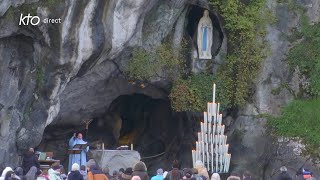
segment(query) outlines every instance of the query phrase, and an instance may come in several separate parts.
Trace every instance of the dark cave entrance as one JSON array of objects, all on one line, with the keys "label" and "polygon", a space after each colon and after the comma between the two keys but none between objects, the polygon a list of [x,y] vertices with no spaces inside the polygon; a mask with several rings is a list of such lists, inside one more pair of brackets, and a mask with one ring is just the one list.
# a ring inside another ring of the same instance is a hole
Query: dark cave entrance
[{"label": "dark cave entrance", "polygon": [[84,140],[88,141],[91,149],[96,149],[103,141],[105,144],[105,149],[114,149],[121,145],[129,145],[132,143],[135,150],[139,152],[142,158],[162,154],[164,154],[155,158],[150,158],[143,159],[149,168],[156,170],[159,166],[164,167],[170,167],[172,159],[183,159],[186,166],[192,162],[187,157],[191,156],[191,149],[194,138],[193,132],[194,130],[194,119],[187,117],[186,113],[177,113],[172,111],[170,101],[165,99],[157,99],[141,94],[132,94],[130,95],[122,95],[113,100],[105,114],[95,117],[89,126],[88,131],[85,130],[85,125],[61,125],[57,124],[48,126],[45,130],[41,144],[36,149],[40,151],[53,151],[56,159],[59,159],[63,165],[67,167],[68,159],[68,142],[74,131],[82,131],[84,135]]},{"label": "dark cave entrance", "polygon": [[[149,155],[153,153],[158,153],[165,150],[163,144],[165,139],[174,135],[170,129],[169,123],[173,123],[173,115],[169,101],[161,99],[154,99],[148,96],[141,94],[134,94],[130,95],[122,95],[115,99],[110,105],[106,113],[101,117],[97,118],[90,124],[88,134],[89,139],[102,141],[106,144],[105,146],[110,149],[114,149],[121,145],[127,145],[134,144],[134,149],[142,153]],[[150,145],[156,147],[155,150],[147,151],[144,149],[150,149]]]}]

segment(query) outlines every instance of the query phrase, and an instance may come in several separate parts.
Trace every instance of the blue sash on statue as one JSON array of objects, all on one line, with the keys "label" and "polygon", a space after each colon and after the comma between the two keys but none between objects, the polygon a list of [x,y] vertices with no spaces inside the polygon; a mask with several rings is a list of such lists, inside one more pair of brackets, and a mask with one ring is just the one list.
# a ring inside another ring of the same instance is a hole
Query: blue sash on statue
[{"label": "blue sash on statue", "polygon": [[203,32],[202,35],[202,51],[207,51],[207,39],[208,35],[207,37],[208,31],[208,27],[202,27]]}]

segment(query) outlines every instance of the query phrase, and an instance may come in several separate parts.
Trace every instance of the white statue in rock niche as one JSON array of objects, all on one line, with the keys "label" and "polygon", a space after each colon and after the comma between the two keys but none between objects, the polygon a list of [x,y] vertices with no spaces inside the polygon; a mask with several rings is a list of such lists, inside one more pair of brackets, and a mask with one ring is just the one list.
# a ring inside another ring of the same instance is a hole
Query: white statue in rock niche
[{"label": "white statue in rock niche", "polygon": [[197,30],[197,39],[198,49],[199,59],[212,59],[211,51],[212,43],[212,31],[213,29],[212,22],[209,16],[209,11],[205,9],[203,17],[200,19]]}]

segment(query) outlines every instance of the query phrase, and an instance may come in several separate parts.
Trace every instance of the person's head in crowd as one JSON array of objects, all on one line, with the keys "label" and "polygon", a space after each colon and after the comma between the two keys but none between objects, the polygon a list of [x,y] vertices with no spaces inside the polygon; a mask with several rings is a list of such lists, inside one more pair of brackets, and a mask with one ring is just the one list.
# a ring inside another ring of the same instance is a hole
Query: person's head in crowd
[{"label": "person's head in crowd", "polygon": [[79,164],[75,163],[73,164],[72,165],[71,171],[79,171],[80,169],[80,168]]},{"label": "person's head in crowd", "polygon": [[35,154],[34,153],[34,149],[30,147],[27,151],[26,154],[29,155]]},{"label": "person's head in crowd", "polygon": [[91,165],[90,168],[91,173],[92,172],[100,170],[99,169],[98,165]]},{"label": "person's head in crowd", "polygon": [[7,167],[3,169],[5,170],[2,171],[2,173],[1,177],[6,177],[7,173],[9,172],[13,172],[12,168],[11,167]]},{"label": "person's head in crowd", "polygon": [[196,168],[203,168],[204,166],[203,167],[203,162],[199,160],[196,161],[196,166],[195,164]]},{"label": "person's head in crowd", "polygon": [[194,168],[191,169],[193,174],[198,174],[198,169]]},{"label": "person's head in crowd", "polygon": [[178,160],[174,160],[172,163],[172,167],[175,168],[179,169],[179,161]]},{"label": "person's head in crowd", "polygon": [[139,163],[136,163],[133,169],[133,171],[147,171],[147,169],[145,163],[141,161],[137,162]]},{"label": "person's head in crowd", "polygon": [[118,175],[118,171],[114,170],[112,176],[115,177]]},{"label": "person's head in crowd", "polygon": [[86,171],[86,166],[85,165],[81,165],[80,170],[82,171]]},{"label": "person's head in crowd", "polygon": [[107,167],[106,166],[103,170],[103,171],[105,174],[109,174],[109,168]]},{"label": "person's head in crowd", "polygon": [[125,171],[124,168],[120,168],[119,170],[119,174],[125,173],[123,172]]},{"label": "person's head in crowd", "polygon": [[134,176],[130,179],[133,180],[140,180],[142,179],[138,176]]},{"label": "person's head in crowd", "polygon": [[124,174],[128,175],[132,175],[133,171],[133,169],[129,167],[130,168],[126,168],[126,171],[125,169]]},{"label": "person's head in crowd", "polygon": [[163,176],[163,169],[159,168],[157,171],[157,175],[159,175]]},{"label": "person's head in crowd", "polygon": [[90,168],[92,165],[96,165],[96,161],[94,159],[90,159],[87,163],[86,166],[87,164],[87,169],[90,170]]},{"label": "person's head in crowd", "polygon": [[185,179],[190,179],[192,176],[192,170],[189,168],[185,168],[183,171],[184,180]]},{"label": "person's head in crowd", "polygon": [[211,180],[220,180],[220,175],[217,173],[213,173],[211,177]]},{"label": "person's head in crowd", "polygon": [[53,163],[52,166],[51,166],[54,171],[60,172],[61,168],[59,164],[60,163]]},{"label": "person's head in crowd", "polygon": [[10,171],[7,172],[5,176],[5,180],[11,180],[14,173],[14,172],[10,170]]},{"label": "person's head in crowd", "polygon": [[17,167],[15,170],[15,174],[19,176],[23,176],[23,169],[21,167]]}]

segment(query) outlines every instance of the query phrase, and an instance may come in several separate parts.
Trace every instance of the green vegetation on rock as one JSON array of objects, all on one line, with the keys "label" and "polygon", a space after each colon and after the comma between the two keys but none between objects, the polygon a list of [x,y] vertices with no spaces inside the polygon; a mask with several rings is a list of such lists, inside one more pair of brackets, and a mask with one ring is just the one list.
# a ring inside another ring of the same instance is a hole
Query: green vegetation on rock
[{"label": "green vegetation on rock", "polygon": [[320,136],[319,132],[320,126],[320,99],[314,99],[312,100],[295,100],[290,103],[282,109],[282,114],[278,117],[269,117],[269,122],[268,120],[269,125],[273,128],[275,135],[284,137],[295,138],[299,137],[306,146],[305,152],[309,154],[314,154],[317,150],[320,144]]},{"label": "green vegetation on rock", "polygon": [[172,108],[177,111],[194,111],[199,112],[206,111],[207,107],[207,102],[213,101],[212,100],[212,93],[213,79],[214,81],[213,75],[209,74],[195,74],[190,76],[186,79],[178,79],[175,83],[174,81],[170,96]]},{"label": "green vegetation on rock", "polygon": [[[211,5],[216,9],[223,20],[223,27],[227,33],[228,43],[228,50],[225,61],[220,67],[217,77],[215,77],[217,85],[222,91],[217,95],[217,99],[226,107],[232,107],[244,105],[248,98],[252,84],[260,69],[261,62],[266,54],[267,45],[264,39],[266,32],[266,26],[273,19],[269,12],[265,7],[265,0],[249,1],[245,3],[240,0],[210,0]],[[133,57],[129,63],[127,71],[130,78],[146,80],[151,78],[160,77],[164,70],[170,73],[165,74],[173,74],[180,78],[173,78],[173,86],[170,96],[172,106],[174,110],[181,111],[202,111],[206,109],[206,104],[210,99],[212,87],[213,77],[210,73],[204,74],[196,74],[185,77],[182,72],[181,67],[181,62],[182,56],[174,56],[170,46],[163,44],[160,49],[151,52],[141,49],[134,50]]]},{"label": "green vegetation on rock", "polygon": [[294,35],[297,39],[298,43],[294,47],[290,49],[289,54],[287,59],[288,63],[291,67],[292,70],[297,67],[299,68],[300,72],[306,76],[310,80],[310,85],[308,89],[307,88],[305,93],[312,97],[319,97],[320,95],[320,37],[320,23],[313,25],[308,25],[308,19],[304,16],[302,16],[301,25],[301,32],[295,32]]},{"label": "green vegetation on rock", "polygon": [[37,65],[36,70],[36,82],[38,86],[38,88],[41,88],[44,84],[44,69],[43,65],[39,65],[41,64]]},{"label": "green vegetation on rock", "polygon": [[138,48],[133,51],[132,59],[129,62],[127,67],[126,72],[130,78],[137,80],[141,80],[145,81],[154,78],[158,78],[166,75],[166,77],[172,78],[179,74],[177,70],[181,64],[181,54],[176,55],[173,51],[171,45],[167,43],[164,43],[154,50],[148,51],[142,48]]},{"label": "green vegetation on rock", "polygon": [[287,39],[294,45],[290,50],[287,59],[287,63],[289,64],[292,74],[296,68],[306,77],[310,84],[306,87],[300,86],[299,92],[295,97],[296,99],[294,100],[285,107],[282,110],[281,116],[277,117],[269,117],[268,123],[272,128],[275,135],[292,138],[298,138],[302,140],[302,143],[306,145],[304,152],[306,155],[310,155],[314,158],[320,159],[320,152],[319,148],[320,144],[320,135],[318,131],[320,127],[320,98],[319,100],[320,91],[320,23],[316,24],[310,25],[307,17],[304,13],[302,7],[297,7],[296,10],[301,16],[300,22],[301,28],[295,30]]},{"label": "green vegetation on rock", "polygon": [[265,5],[265,0],[248,1],[234,0],[210,0],[210,2],[222,17],[223,21],[223,26],[226,31],[228,40],[228,50],[226,58],[218,71],[217,79],[219,88],[223,89],[223,91],[220,95],[219,99],[228,107],[243,106],[248,99],[250,93],[250,89],[254,80],[259,72],[262,60],[266,55],[267,51],[265,50],[267,46],[264,38],[266,34],[266,25],[272,22],[274,18],[266,8]]}]

